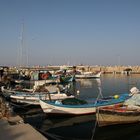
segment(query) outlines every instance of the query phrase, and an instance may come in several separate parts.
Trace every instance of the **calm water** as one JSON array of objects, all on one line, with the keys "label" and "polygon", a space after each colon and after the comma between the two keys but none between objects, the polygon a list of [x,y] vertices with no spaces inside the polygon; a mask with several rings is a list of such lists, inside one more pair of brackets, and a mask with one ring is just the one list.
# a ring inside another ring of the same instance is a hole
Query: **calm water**
[{"label": "calm water", "polygon": [[[120,139],[135,140],[139,140],[140,138],[140,124],[119,125],[100,128],[96,127],[95,117],[94,115],[90,115],[74,117],[50,117],[43,113],[41,109],[39,108],[30,108],[26,109],[23,109],[25,110],[19,113],[24,117],[25,121],[29,123],[35,127],[44,134],[47,138],[56,140],[92,140],[90,139],[97,140],[116,140]],[[135,86],[140,89],[140,75],[133,75],[129,76],[123,75],[112,75],[108,74],[110,75],[104,75],[100,78],[102,79],[95,80],[97,79],[77,80],[72,86],[72,87],[71,91],[76,93],[78,89],[80,92],[80,94],[76,96],[83,99],[93,98],[96,98],[100,92],[104,96],[115,95],[117,94],[129,92],[130,88],[134,86]]]}]

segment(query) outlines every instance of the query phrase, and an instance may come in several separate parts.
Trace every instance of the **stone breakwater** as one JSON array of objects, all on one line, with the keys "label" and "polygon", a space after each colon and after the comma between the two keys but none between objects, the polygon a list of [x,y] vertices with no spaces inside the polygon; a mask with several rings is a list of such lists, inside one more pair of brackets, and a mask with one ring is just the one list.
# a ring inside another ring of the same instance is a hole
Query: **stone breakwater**
[{"label": "stone breakwater", "polygon": [[126,73],[128,71],[131,73],[136,74],[140,74],[140,66],[77,66],[76,69],[78,70],[89,71],[94,72],[98,71],[102,71],[102,73]]},{"label": "stone breakwater", "polygon": [[102,71],[102,73],[125,73],[126,71],[130,71],[132,73],[140,74],[140,66],[93,66],[85,65],[79,66],[80,65],[76,66],[48,66],[42,69],[55,70],[61,69],[65,68],[63,69],[67,68],[70,69],[68,68],[72,69],[73,67],[77,69],[75,70],[89,71],[93,72]]},{"label": "stone breakwater", "polygon": [[[77,70],[86,71],[94,72],[101,71],[103,73],[119,73],[117,74],[121,73],[119,74],[125,73],[129,71],[129,73],[136,74],[140,74],[140,66],[91,66],[87,65],[69,66],[63,65],[65,66],[53,66],[37,67],[23,67],[19,68],[19,72],[21,70],[25,71],[44,70],[48,70],[52,71],[52,70],[56,71],[54,70],[65,69],[73,69],[73,68]],[[13,72],[17,71],[16,70],[15,68],[11,67],[9,70],[10,73]]]}]

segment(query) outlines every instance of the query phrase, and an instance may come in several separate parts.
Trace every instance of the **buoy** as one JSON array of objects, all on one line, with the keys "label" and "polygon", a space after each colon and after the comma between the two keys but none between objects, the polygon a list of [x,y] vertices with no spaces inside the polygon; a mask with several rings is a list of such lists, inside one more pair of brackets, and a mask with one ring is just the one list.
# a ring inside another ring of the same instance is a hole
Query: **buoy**
[{"label": "buoy", "polygon": [[77,95],[81,94],[80,93],[79,89],[78,91],[77,89]]},{"label": "buoy", "polygon": [[117,99],[119,98],[119,95],[114,95],[114,98]]},{"label": "buoy", "polygon": [[45,80],[49,78],[49,75],[44,73],[44,74],[41,75],[41,77],[44,81]]}]

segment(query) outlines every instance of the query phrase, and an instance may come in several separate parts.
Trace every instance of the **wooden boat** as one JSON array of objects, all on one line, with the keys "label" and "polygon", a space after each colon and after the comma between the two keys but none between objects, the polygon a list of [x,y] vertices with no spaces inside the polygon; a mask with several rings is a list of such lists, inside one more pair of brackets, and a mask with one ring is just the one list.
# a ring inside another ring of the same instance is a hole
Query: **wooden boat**
[{"label": "wooden boat", "polygon": [[10,95],[11,101],[14,102],[19,103],[23,103],[35,105],[39,105],[39,99],[46,100],[60,100],[68,98],[72,98],[74,97],[73,95],[67,96],[67,94],[63,93],[58,93],[54,94],[46,93],[40,92],[42,93],[36,92],[32,93],[26,92],[15,92],[14,94]]},{"label": "wooden boat", "polygon": [[88,102],[74,98],[70,99],[62,100],[61,102],[55,101],[46,101],[40,100],[40,105],[44,112],[48,114],[66,115],[82,115],[91,114],[96,112],[96,107],[101,106],[111,105],[121,103],[125,101],[123,100],[125,100],[130,96],[127,94],[121,94],[117,99],[113,97],[104,98],[96,100],[97,99],[93,99],[93,102],[88,103]]},{"label": "wooden boat", "polygon": [[75,80],[75,76],[73,75],[68,75],[64,76],[60,76],[59,82],[60,81],[59,83],[63,83],[61,84],[65,83],[69,83],[74,81]]},{"label": "wooden boat", "polygon": [[66,83],[71,82],[75,80],[75,73],[71,72],[69,72],[66,70],[58,70],[58,72],[57,70],[53,76],[56,77],[58,77],[61,84],[62,83]]},{"label": "wooden boat", "polygon": [[120,124],[135,123],[140,121],[140,108],[138,109],[131,107],[127,108],[129,107],[124,105],[119,105],[119,104],[117,105],[102,107],[97,108],[96,114],[96,118],[99,126],[101,127],[102,126],[106,126],[111,125]]},{"label": "wooden boat", "polygon": [[135,87],[133,87],[133,89],[132,87],[130,91],[131,93],[129,94],[130,96],[131,97],[124,101],[125,102],[121,105],[117,105],[102,107],[98,107],[96,111],[96,115],[97,121],[99,126],[103,126],[117,124],[118,124],[135,123],[140,121],[140,93],[139,95],[140,91]]},{"label": "wooden boat", "polygon": [[[46,84],[41,86],[44,86],[46,90],[48,90],[49,93],[57,93],[58,91],[63,92],[68,91],[70,87],[70,84],[65,85],[65,86],[61,84]],[[34,85],[33,90],[31,91],[33,91],[39,87],[38,85]]]},{"label": "wooden boat", "polygon": [[45,84],[43,85],[34,85],[33,88],[29,89],[30,88],[24,88],[20,85],[16,85],[15,88],[11,89],[8,89],[3,86],[1,87],[1,91],[2,93],[1,94],[5,97],[7,97],[12,94],[16,92],[15,91],[29,92],[31,93],[37,91],[39,89],[38,93],[39,91],[40,93],[40,90],[43,92],[42,88],[43,89],[47,92],[51,93],[51,94],[60,92],[67,92],[69,90],[70,86],[70,84],[65,85],[65,86],[61,84]]},{"label": "wooden boat", "polygon": [[9,89],[5,89],[3,85],[1,88],[1,90],[0,94],[4,97],[8,99],[10,96],[11,95],[15,93],[16,92]]},{"label": "wooden boat", "polygon": [[74,81],[75,77],[76,76],[73,75],[69,76],[64,76],[54,77],[56,76],[52,77],[48,78],[49,79],[35,80],[15,80],[16,83],[24,85],[25,84],[29,85],[40,86],[46,84],[60,84],[69,83]]},{"label": "wooden boat", "polygon": [[101,72],[99,72],[95,74],[91,72],[83,72],[79,74],[77,74],[76,73],[75,78],[83,79],[96,78],[100,78],[101,76]]},{"label": "wooden boat", "polygon": [[46,86],[39,86],[34,92],[33,89],[22,89],[14,90],[6,89],[3,87],[2,86],[2,90],[1,94],[6,98],[9,99],[14,102],[19,103],[24,103],[28,104],[39,105],[39,99],[48,100],[58,100],[62,99],[60,100],[67,98],[71,98],[75,96],[69,95],[68,97],[67,93],[62,92],[58,89],[59,90],[54,92],[50,92],[44,87]]},{"label": "wooden boat", "polygon": [[18,84],[26,84],[37,85],[50,84],[55,83],[59,83],[59,82],[58,78],[54,77],[52,77],[48,79],[36,80],[16,80],[14,81]]}]

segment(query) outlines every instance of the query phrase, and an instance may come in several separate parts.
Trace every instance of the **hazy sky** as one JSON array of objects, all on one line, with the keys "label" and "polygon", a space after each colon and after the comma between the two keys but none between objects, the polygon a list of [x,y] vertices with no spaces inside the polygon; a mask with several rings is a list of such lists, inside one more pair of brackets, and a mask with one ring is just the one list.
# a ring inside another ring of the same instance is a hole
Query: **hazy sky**
[{"label": "hazy sky", "polygon": [[[140,0],[0,0],[0,65],[17,65],[19,62],[19,48],[23,46],[24,48],[22,52],[23,59],[27,56],[29,61],[29,65],[49,65],[47,64],[58,65],[68,64],[73,65],[81,64],[90,65],[140,65]],[[21,45],[21,32],[23,33],[23,40],[23,44]],[[24,23],[24,28],[23,32],[22,31],[22,23]],[[28,48],[28,55],[24,52]]]}]

